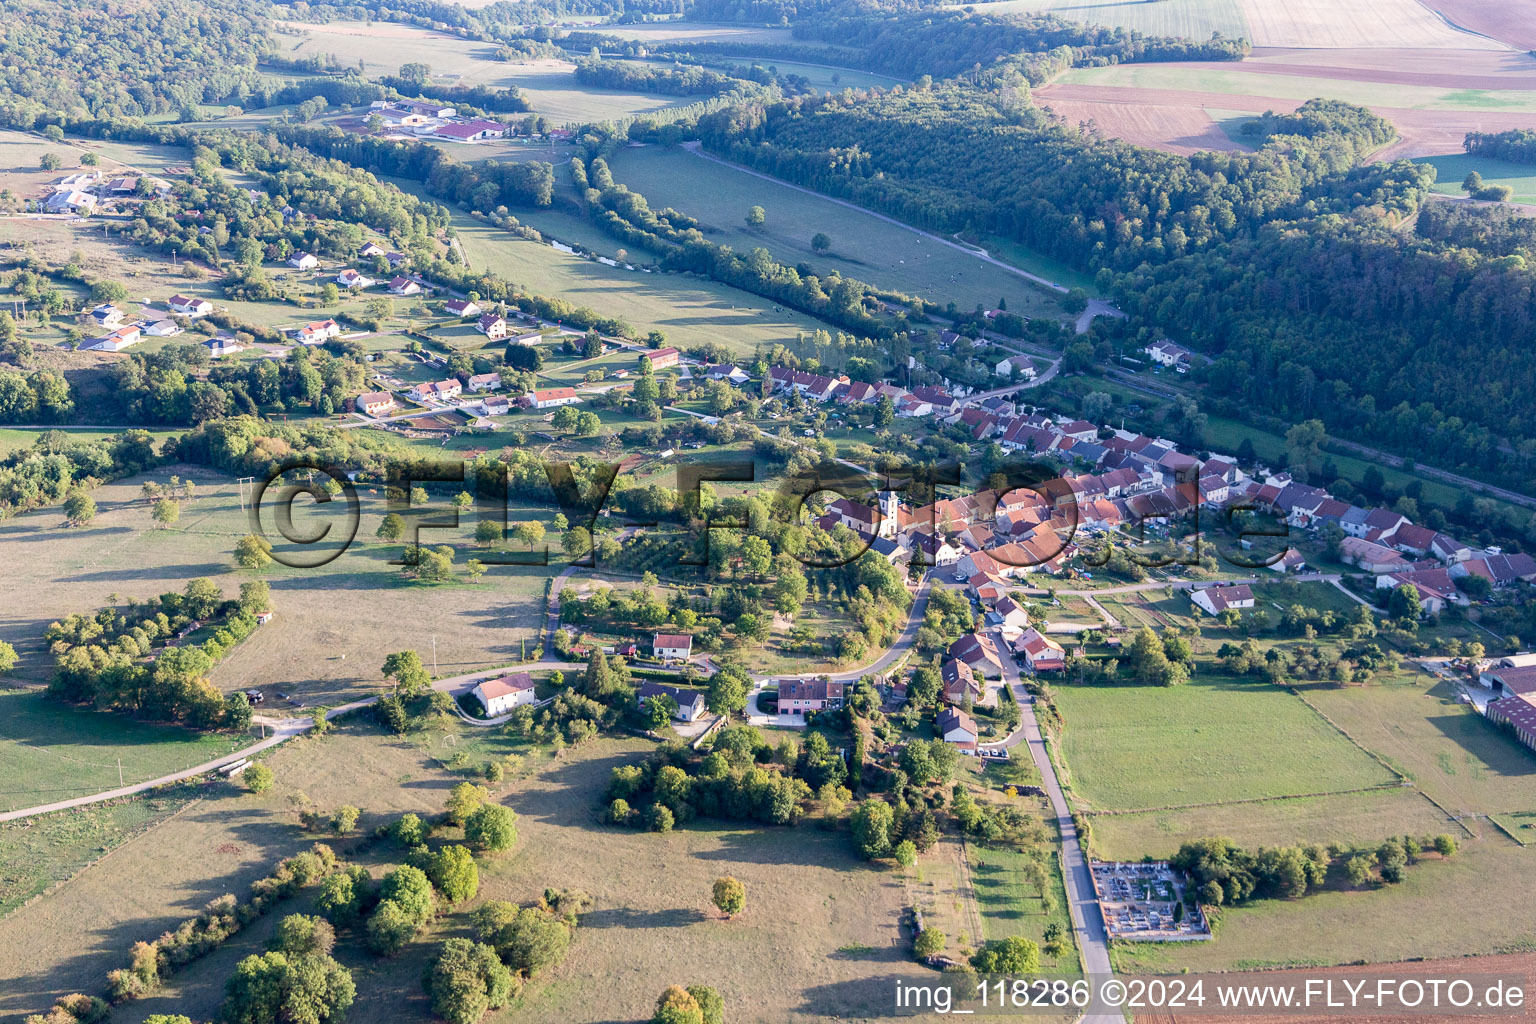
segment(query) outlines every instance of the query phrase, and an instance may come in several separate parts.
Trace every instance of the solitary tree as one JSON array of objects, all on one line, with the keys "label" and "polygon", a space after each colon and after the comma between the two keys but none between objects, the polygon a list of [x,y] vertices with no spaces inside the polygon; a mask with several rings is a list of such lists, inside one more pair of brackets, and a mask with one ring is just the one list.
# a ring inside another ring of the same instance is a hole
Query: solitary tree
[{"label": "solitary tree", "polygon": [[89,524],[96,516],[96,503],[86,491],[80,488],[76,488],[69,493],[64,504],[64,509],[67,522],[75,526]]},{"label": "solitary tree", "polygon": [[18,656],[13,646],[7,642],[0,640],[0,676],[6,675],[13,671],[18,662]]},{"label": "solitary tree", "polygon": [[381,670],[385,677],[393,680],[395,684],[395,692],[402,697],[412,697],[426,687],[430,680],[418,654],[412,649],[391,654],[387,656]]},{"label": "solitary tree", "polygon": [[400,539],[404,532],[404,519],[396,513],[389,513],[382,520],[376,532],[377,536],[384,540],[392,542]]},{"label": "solitary tree", "polygon": [[749,227],[754,228],[762,227],[765,223],[766,219],[766,215],[762,206],[753,205],[749,210],[746,216],[746,222]]},{"label": "solitary tree", "polygon": [[817,252],[825,252],[829,250],[832,242],[829,236],[823,232],[818,232],[811,238],[811,247]]},{"label": "solitary tree", "polygon": [[155,504],[152,513],[152,517],[155,522],[166,527],[173,525],[179,520],[180,512],[180,503],[171,499],[162,499]]},{"label": "solitary tree", "polygon": [[511,848],[517,842],[516,815],[511,809],[499,804],[485,803],[469,814],[464,827],[466,839],[480,848],[489,851],[503,851]]},{"label": "solitary tree", "polygon": [[733,876],[722,876],[714,882],[712,893],[714,904],[729,918],[741,913],[745,904],[745,886]]},{"label": "solitary tree", "polygon": [[260,569],[271,561],[272,546],[265,538],[255,535],[246,535],[237,542],[235,549],[235,560],[241,567],[249,569]]}]

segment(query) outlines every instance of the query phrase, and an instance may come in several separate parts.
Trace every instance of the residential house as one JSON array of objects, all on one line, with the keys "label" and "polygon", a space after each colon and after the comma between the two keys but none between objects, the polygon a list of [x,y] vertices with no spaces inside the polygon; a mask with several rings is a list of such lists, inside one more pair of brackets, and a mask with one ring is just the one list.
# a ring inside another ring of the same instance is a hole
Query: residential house
[{"label": "residential house", "polygon": [[395,251],[391,251],[384,254],[384,257],[389,267],[397,270],[401,267],[407,265],[410,261],[410,257],[406,254]]},{"label": "residential house", "polygon": [[473,392],[480,392],[496,390],[502,387],[502,380],[498,373],[471,374],[468,381],[468,391]]},{"label": "residential house", "polygon": [[1190,596],[1193,603],[1207,614],[1217,616],[1229,609],[1252,609],[1255,605],[1255,598],[1249,585],[1235,585],[1233,586],[1213,586],[1192,591]]},{"label": "residential house", "polygon": [[506,338],[507,334],[507,323],[501,316],[488,312],[479,316],[475,326],[477,330],[493,340]]},{"label": "residential house", "polygon": [[92,351],[115,352],[121,351],[141,341],[141,330],[136,324],[120,327],[97,339],[85,348]]},{"label": "residential house", "polygon": [[1456,588],[1448,570],[1444,568],[1415,568],[1408,571],[1377,575],[1376,586],[1377,590],[1392,590],[1404,584],[1413,587],[1419,597],[1422,613],[1426,615],[1439,615],[1447,604],[1465,605],[1468,601]]},{"label": "residential house", "polygon": [[1280,558],[1266,566],[1271,570],[1282,574],[1299,572],[1306,567],[1305,559],[1296,548],[1287,548]]},{"label": "residential house", "polygon": [[336,283],[342,287],[364,289],[375,285],[376,281],[352,268],[344,268],[336,277]]},{"label": "residential house", "polygon": [[440,401],[445,401],[459,397],[462,393],[462,386],[457,379],[451,378],[436,382],[424,382],[412,387],[408,393],[411,397],[419,401],[434,399]]},{"label": "residential house", "polygon": [[290,267],[302,270],[311,270],[318,267],[319,261],[314,255],[299,250],[288,258],[287,263]]},{"label": "residential house", "polygon": [[673,718],[685,722],[695,722],[705,711],[704,695],[700,691],[685,689],[646,681],[639,688],[637,694],[637,702],[642,705],[648,700],[654,697],[670,697],[677,705]]},{"label": "residential house", "polygon": [[550,389],[539,390],[527,393],[527,401],[531,408],[540,410],[580,403],[581,399],[571,387],[559,387]]},{"label": "residential house", "polygon": [[1052,671],[1062,671],[1065,667],[1065,653],[1061,645],[1032,628],[1027,630],[1014,641],[1014,649],[1023,656],[1026,669],[1034,674]]},{"label": "residential house", "polygon": [[831,679],[827,676],[819,676],[809,679],[792,678],[779,680],[777,706],[779,714],[802,714],[841,707],[844,700],[845,683]]},{"label": "residential house", "polygon": [[1190,366],[1191,356],[1190,351],[1169,341],[1161,341],[1146,348],[1145,351],[1152,361],[1158,365],[1179,369],[1181,373]]},{"label": "residential house", "polygon": [[1010,596],[997,602],[987,616],[988,623],[1006,633],[1022,631],[1028,629],[1031,621],[1028,613],[1024,607]]},{"label": "residential house", "polygon": [[484,708],[487,715],[492,717],[504,714],[518,706],[532,704],[537,701],[536,684],[529,673],[519,672],[480,682],[471,691]]},{"label": "residential house", "polygon": [[691,656],[692,636],[687,634],[666,634],[658,633],[653,636],[652,652],[654,657],[663,662],[685,661]]},{"label": "residential house", "polygon": [[422,287],[416,282],[399,274],[389,282],[388,289],[390,293],[399,296],[412,296],[422,293]]},{"label": "residential house", "polygon": [[183,328],[173,320],[169,318],[154,322],[143,328],[143,333],[148,336],[155,337],[171,337],[183,333]]},{"label": "residential house", "polygon": [[340,335],[341,327],[333,318],[320,321],[307,323],[293,332],[296,339],[299,343],[306,345],[316,345]]},{"label": "residential house", "polygon": [[940,669],[944,699],[953,704],[962,704],[968,699],[974,702],[983,696],[983,687],[971,666],[960,660],[951,658],[943,662]]},{"label": "residential house", "polygon": [[203,347],[208,350],[210,358],[215,359],[234,354],[244,351],[246,346],[239,344],[234,338],[226,336],[217,336],[202,342]]},{"label": "residential house", "polygon": [[113,328],[121,324],[124,318],[123,312],[113,304],[104,303],[92,308],[90,315],[93,321],[98,327]]},{"label": "residential house", "polygon": [[451,298],[445,302],[445,310],[449,315],[461,317],[476,316],[480,314],[481,308],[475,301],[467,299]]},{"label": "residential house", "polygon": [[1489,552],[1479,557],[1467,559],[1452,565],[1449,570],[1452,577],[1479,576],[1489,580],[1498,589],[1522,582],[1531,582],[1536,579],[1536,561],[1531,555],[1520,553],[1511,555]]},{"label": "residential house", "polygon": [[383,255],[385,251],[379,244],[370,242],[361,247],[358,251],[358,257],[370,258]]},{"label": "residential house", "polygon": [[362,394],[355,400],[354,407],[371,417],[376,417],[388,412],[396,407],[395,397],[389,392],[372,392]]},{"label": "residential house", "polygon": [[171,312],[190,317],[200,317],[213,313],[214,305],[206,299],[196,298],[177,294],[170,297],[168,301],[168,306]]},{"label": "residential house", "polygon": [[1036,372],[1032,362],[1027,356],[1015,355],[1000,360],[994,367],[994,373],[999,376],[1011,377],[1016,369],[1020,378],[1024,380],[1031,380],[1035,378]]},{"label": "residential house", "polygon": [[979,731],[973,718],[958,708],[945,708],[936,717],[937,732],[941,739],[962,749],[974,750],[979,736]]},{"label": "residential house", "polygon": [[718,364],[704,367],[704,375],[711,380],[724,380],[734,385],[740,386],[751,379],[748,372],[733,364]]},{"label": "residential house", "polygon": [[994,643],[990,637],[980,633],[971,633],[962,636],[951,644],[947,650],[947,657],[964,662],[977,672],[985,676],[990,669],[1000,675],[1002,668],[1001,659]]}]

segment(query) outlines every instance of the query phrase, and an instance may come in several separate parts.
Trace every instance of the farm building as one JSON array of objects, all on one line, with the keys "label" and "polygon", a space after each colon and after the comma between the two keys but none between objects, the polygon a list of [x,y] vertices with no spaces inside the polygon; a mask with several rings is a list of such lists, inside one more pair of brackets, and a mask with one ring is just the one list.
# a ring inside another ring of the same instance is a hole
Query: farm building
[{"label": "farm building", "polygon": [[1495,723],[1508,725],[1523,744],[1536,751],[1536,694],[1527,693],[1490,702],[1487,706],[1486,717]]},{"label": "farm building", "polygon": [[471,692],[484,708],[488,717],[507,713],[517,706],[535,703],[537,698],[535,684],[529,673],[521,672],[483,681],[475,686]]},{"label": "farm building", "polygon": [[643,357],[650,365],[653,370],[658,370],[678,366],[680,362],[681,353],[676,347],[665,347],[643,353]]}]

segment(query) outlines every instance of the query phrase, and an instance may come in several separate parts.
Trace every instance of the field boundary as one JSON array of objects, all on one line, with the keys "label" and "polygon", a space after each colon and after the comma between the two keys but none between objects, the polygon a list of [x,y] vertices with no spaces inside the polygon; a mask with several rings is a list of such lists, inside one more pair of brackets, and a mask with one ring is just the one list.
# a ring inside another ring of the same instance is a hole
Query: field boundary
[{"label": "field boundary", "polygon": [[1417,788],[1408,783],[1384,783],[1373,786],[1339,790],[1257,797],[1220,801],[1126,809],[1089,810],[1082,812],[1091,817],[1102,816],[1109,817],[1256,804],[1391,791],[1404,788],[1411,788],[1418,792]]},{"label": "field boundary", "polygon": [[1400,769],[1394,766],[1383,757],[1367,747],[1310,701],[1293,685],[1286,688],[1315,713],[1352,744],[1387,770],[1404,784],[1418,790],[1416,783]]}]

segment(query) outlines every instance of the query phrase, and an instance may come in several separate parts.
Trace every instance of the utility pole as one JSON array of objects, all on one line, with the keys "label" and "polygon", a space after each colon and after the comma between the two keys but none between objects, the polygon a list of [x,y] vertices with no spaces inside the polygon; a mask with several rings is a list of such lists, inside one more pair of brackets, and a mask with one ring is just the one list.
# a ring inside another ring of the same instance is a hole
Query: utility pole
[{"label": "utility pole", "polygon": [[431,639],[433,654],[433,674],[435,678],[438,673],[438,667],[436,651],[436,639],[434,634]]},{"label": "utility pole", "polygon": [[117,765],[119,773],[119,784],[121,788],[124,784],[124,779],[120,756],[117,760]]}]

